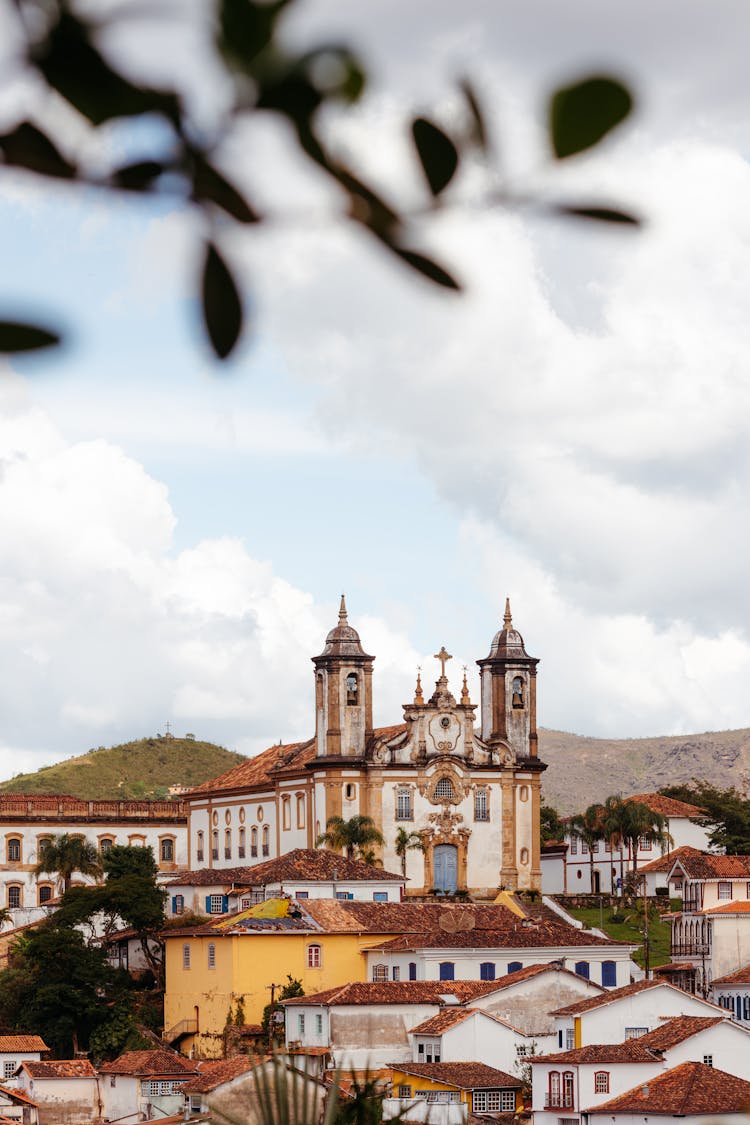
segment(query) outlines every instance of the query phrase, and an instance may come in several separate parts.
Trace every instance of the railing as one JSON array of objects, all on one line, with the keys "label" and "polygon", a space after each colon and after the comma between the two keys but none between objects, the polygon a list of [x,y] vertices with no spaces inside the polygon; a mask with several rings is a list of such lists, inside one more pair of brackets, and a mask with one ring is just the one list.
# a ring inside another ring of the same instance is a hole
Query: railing
[{"label": "railing", "polygon": [[165,1029],[162,1036],[163,1040],[170,1044],[187,1035],[197,1034],[198,1028],[198,1021],[194,1019],[186,1019],[179,1022],[168,1030]]},{"label": "railing", "polygon": [[545,1094],[544,1101],[545,1108],[563,1108],[572,1109],[574,1104],[574,1100],[572,1092],[562,1093],[549,1093]]},{"label": "railing", "polygon": [[187,816],[187,806],[181,801],[108,801],[86,800],[42,796],[25,798],[0,796],[0,821],[17,818],[53,818],[65,820],[95,819],[146,820],[185,820]]},{"label": "railing", "polygon": [[670,955],[673,956],[702,956],[711,954],[711,943],[689,942],[673,942],[670,947]]}]

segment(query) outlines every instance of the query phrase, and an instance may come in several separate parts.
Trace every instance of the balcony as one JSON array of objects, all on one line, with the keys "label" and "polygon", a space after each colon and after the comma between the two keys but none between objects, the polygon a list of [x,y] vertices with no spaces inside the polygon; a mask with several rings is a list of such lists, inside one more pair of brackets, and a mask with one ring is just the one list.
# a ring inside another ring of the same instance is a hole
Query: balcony
[{"label": "balcony", "polygon": [[710,942],[705,943],[697,942],[673,942],[670,948],[670,957],[681,956],[710,956],[711,952],[711,946]]},{"label": "balcony", "polygon": [[545,1108],[558,1108],[573,1109],[574,1103],[573,1093],[572,1092],[551,1093],[546,1093],[544,1099],[544,1104]]}]

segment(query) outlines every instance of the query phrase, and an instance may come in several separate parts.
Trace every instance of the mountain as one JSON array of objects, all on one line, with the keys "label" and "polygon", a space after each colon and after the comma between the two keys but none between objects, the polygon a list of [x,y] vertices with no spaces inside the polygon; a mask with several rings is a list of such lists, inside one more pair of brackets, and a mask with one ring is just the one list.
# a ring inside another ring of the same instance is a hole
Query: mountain
[{"label": "mountain", "polygon": [[115,799],[165,797],[170,786],[195,786],[226,771],[244,759],[242,755],[208,742],[167,736],[141,739],[109,748],[92,749],[85,754],[42,768],[32,773],[18,775],[0,784],[0,792],[31,794],[65,794],[87,799]]},{"label": "mountain", "polygon": [[543,801],[565,815],[584,810],[587,806],[612,794],[628,795],[654,791],[668,785],[703,779],[720,788],[734,786],[746,794],[750,794],[750,729],[746,729],[635,739],[598,739],[547,729],[539,729],[539,757],[549,765],[542,777]]}]

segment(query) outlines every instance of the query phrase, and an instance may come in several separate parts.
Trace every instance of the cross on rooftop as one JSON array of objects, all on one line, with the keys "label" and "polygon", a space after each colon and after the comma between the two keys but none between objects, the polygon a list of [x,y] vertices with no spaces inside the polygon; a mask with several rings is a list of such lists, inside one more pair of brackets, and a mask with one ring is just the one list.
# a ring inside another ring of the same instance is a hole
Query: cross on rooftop
[{"label": "cross on rooftop", "polygon": [[441,679],[446,679],[445,666],[447,661],[453,658],[451,654],[448,653],[443,645],[438,653],[433,656],[441,662]]}]

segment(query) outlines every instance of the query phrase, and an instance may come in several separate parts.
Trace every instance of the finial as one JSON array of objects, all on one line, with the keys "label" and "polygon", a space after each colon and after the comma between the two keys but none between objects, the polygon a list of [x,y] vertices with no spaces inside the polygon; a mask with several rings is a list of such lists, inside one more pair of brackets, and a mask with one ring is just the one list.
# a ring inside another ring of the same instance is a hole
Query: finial
[{"label": "finial", "polygon": [[512,629],[512,618],[511,613],[510,602],[508,596],[506,598],[505,612],[503,622],[505,629]]},{"label": "finial", "polygon": [[342,592],[340,604],[339,615],[338,621],[340,625],[347,624],[348,620],[346,607],[345,598],[344,594]]},{"label": "finial", "polygon": [[422,691],[421,678],[421,666],[417,666],[417,678],[415,690],[414,701],[414,705],[424,705],[424,699]]},{"label": "finial", "polygon": [[467,666],[463,665],[463,682],[461,698],[461,705],[469,705],[471,704],[467,682]]}]

